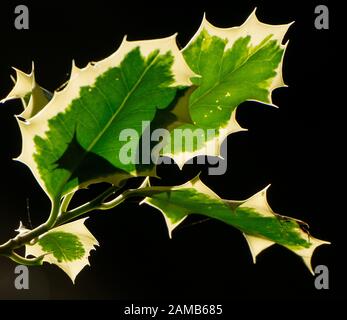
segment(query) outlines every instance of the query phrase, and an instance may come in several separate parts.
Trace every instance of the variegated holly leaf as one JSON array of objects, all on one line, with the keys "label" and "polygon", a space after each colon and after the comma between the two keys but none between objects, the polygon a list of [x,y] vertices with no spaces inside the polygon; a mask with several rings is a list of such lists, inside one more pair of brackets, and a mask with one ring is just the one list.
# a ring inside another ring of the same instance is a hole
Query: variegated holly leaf
[{"label": "variegated holly leaf", "polygon": [[[280,215],[273,212],[268,203],[266,197],[266,188],[249,198],[243,201],[223,200],[210,189],[197,177],[196,178],[180,186],[173,187],[169,192],[166,187],[160,192],[156,192],[145,198],[143,202],[160,210],[164,216],[166,221],[170,237],[173,230],[176,227],[190,214],[199,214],[222,221],[239,229],[244,235],[248,243],[254,262],[256,261],[256,256],[265,249],[276,243],[285,247],[292,251],[301,257],[311,272],[313,273],[311,266],[311,258],[314,251],[317,247],[328,242],[311,237],[307,230],[307,224],[296,219]],[[157,187],[159,191],[161,187]]]},{"label": "variegated holly leaf", "polygon": [[290,24],[278,25],[272,25],[261,23],[253,12],[244,24],[239,27],[225,28],[219,28],[212,25],[204,18],[198,31],[189,43],[183,50],[183,54],[189,66],[199,76],[192,79],[195,90],[190,89],[169,112],[172,119],[169,128],[174,129],[161,154],[173,158],[181,168],[187,160],[198,155],[221,156],[220,147],[224,139],[231,133],[243,130],[236,121],[235,116],[236,108],[244,101],[252,100],[272,105],[271,95],[273,90],[284,85],[282,77],[282,65],[283,57],[286,46],[282,44],[283,38]]},{"label": "variegated holly leaf", "polygon": [[[143,163],[139,142],[147,124],[153,119],[157,109],[166,108],[174,98],[178,87],[191,85],[190,79],[194,74],[187,65],[176,44],[175,36],[167,38],[143,41],[123,41],[119,49],[109,57],[101,61],[90,64],[82,70],[74,66],[69,80],[64,88],[56,92],[46,106],[32,117],[19,121],[23,142],[22,152],[18,159],[30,167],[34,175],[51,199],[59,199],[65,194],[94,182],[106,181],[115,184],[131,176],[153,175],[153,163]],[[18,89],[21,82],[24,89],[20,92],[16,89],[10,96],[17,97],[28,91],[29,83],[33,81],[33,72],[30,76],[18,73],[20,81],[17,81]]]},{"label": "variegated holly leaf", "polygon": [[46,106],[46,105],[52,97],[52,94],[47,90],[38,85],[35,79],[34,69],[34,65],[32,65],[32,70],[30,74],[27,74],[15,68],[14,69],[16,73],[16,79],[12,78],[14,82],[14,86],[10,93],[2,100],[0,102],[4,103],[9,100],[16,99],[21,99],[24,109],[24,110],[19,116],[25,119],[31,118]]},{"label": "variegated holly leaf", "polygon": [[64,271],[71,279],[74,283],[76,277],[83,268],[90,263],[88,259],[91,250],[95,249],[98,244],[98,242],[89,231],[84,224],[86,218],[85,218],[54,228],[40,236],[34,245],[26,244],[26,256],[32,256],[36,257],[43,256],[43,262],[47,262],[56,265]]}]

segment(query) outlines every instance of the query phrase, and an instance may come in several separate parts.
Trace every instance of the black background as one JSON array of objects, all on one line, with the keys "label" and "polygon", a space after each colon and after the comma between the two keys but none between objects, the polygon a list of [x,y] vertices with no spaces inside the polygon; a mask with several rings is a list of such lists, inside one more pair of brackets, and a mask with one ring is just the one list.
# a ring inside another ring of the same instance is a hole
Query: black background
[{"label": "black background", "polygon": [[[14,287],[14,263],[0,256],[0,299],[132,299],[229,301],[261,299],[276,300],[298,299],[321,300],[341,299],[344,295],[344,283],[343,262],[338,260],[343,251],[343,199],[337,199],[337,184],[332,180],[341,174],[331,160],[339,157],[334,145],[337,114],[343,106],[336,98],[337,74],[341,69],[337,42],[337,7],[333,1],[211,1],[206,4],[202,2],[144,2],[99,0],[93,1],[22,2],[0,3],[0,98],[4,98],[11,88],[11,65],[29,73],[34,60],[37,82],[52,91],[68,79],[72,58],[80,68],[88,62],[102,59],[116,51],[125,33],[131,41],[169,36],[178,31],[178,43],[182,48],[198,29],[204,11],[211,23],[221,27],[241,25],[256,6],[258,18],[263,22],[275,24],[286,23],[295,20],[286,37],[290,42],[285,56],[284,78],[289,87],[278,89],[273,93],[273,100],[279,109],[251,102],[240,105],[237,116],[239,123],[250,131],[231,135],[228,139],[228,172],[223,176],[208,176],[205,167],[186,165],[182,172],[175,165],[159,168],[159,173],[167,184],[183,183],[202,169],[202,180],[215,190],[220,196],[231,199],[244,199],[271,183],[267,198],[275,212],[308,221],[313,236],[331,241],[332,245],[319,247],[313,258],[313,265],[326,264],[330,271],[330,290],[315,290],[314,279],[297,256],[282,247],[273,246],[258,257],[257,265],[253,265],[247,245],[240,232],[222,223],[210,220],[198,223],[203,217],[191,217],[173,233],[173,239],[169,241],[163,218],[153,209],[130,201],[108,212],[95,212],[86,224],[100,242],[100,248],[90,256],[91,267],[86,267],[77,278],[75,286],[59,268],[46,264],[40,268],[30,268],[30,290],[17,291]],[[14,115],[20,111],[20,101],[0,105],[1,186],[0,201],[0,242],[4,242],[14,234],[20,220],[29,225],[26,203],[29,198],[31,223],[37,225],[45,219],[49,211],[49,202],[25,165],[10,160],[20,153],[21,141]],[[316,30],[314,26],[314,7],[322,2],[330,8],[330,30]],[[27,4],[30,12],[30,29],[18,31],[14,26],[14,9],[17,4]],[[88,199],[99,190],[82,191],[81,199]],[[331,210],[334,202],[341,202],[340,211]]]}]

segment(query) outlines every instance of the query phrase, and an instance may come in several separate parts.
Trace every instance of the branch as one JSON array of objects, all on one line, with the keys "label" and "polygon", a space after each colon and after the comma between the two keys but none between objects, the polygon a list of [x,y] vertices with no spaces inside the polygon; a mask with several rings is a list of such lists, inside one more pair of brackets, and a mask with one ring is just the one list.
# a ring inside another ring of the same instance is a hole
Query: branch
[{"label": "branch", "polygon": [[56,221],[60,211],[60,206],[58,200],[52,200],[52,206],[50,214],[47,220],[42,224],[32,230],[28,232],[22,233],[16,236],[15,238],[11,239],[2,245],[0,245],[0,254],[8,256],[12,254],[14,250],[20,247],[34,239],[40,235],[46,232],[51,229],[54,225]]},{"label": "branch", "polygon": [[98,210],[108,210],[113,208],[117,206],[127,199],[133,197],[144,197],[149,196],[153,194],[172,190],[172,187],[145,187],[141,186],[136,189],[129,189],[125,191],[112,200],[105,202],[103,201],[115,192],[109,189],[99,196],[93,200],[72,210],[68,211],[58,218],[56,224],[58,226],[66,223],[78,217],[91,211]]},{"label": "branch", "polygon": [[0,255],[4,255],[17,262],[22,264],[33,265],[41,264],[42,257],[34,259],[28,259],[17,254],[13,251],[19,248],[35,239],[48,231],[54,227],[64,224],[82,215],[94,210],[108,210],[113,208],[120,204],[127,199],[133,197],[145,197],[153,194],[172,190],[172,187],[150,187],[145,183],[136,189],[129,189],[125,191],[112,200],[105,202],[105,200],[116,192],[120,187],[112,186],[100,195],[91,201],[69,211],[65,211],[68,206],[73,194],[66,195],[62,202],[57,200],[53,201],[51,212],[46,222],[32,230],[18,235],[0,246]]},{"label": "branch", "polygon": [[18,254],[14,252],[11,252],[11,254],[2,254],[5,256],[9,258],[15,262],[19,264],[31,266],[35,266],[42,265],[44,255],[34,258],[27,258],[23,257]]}]

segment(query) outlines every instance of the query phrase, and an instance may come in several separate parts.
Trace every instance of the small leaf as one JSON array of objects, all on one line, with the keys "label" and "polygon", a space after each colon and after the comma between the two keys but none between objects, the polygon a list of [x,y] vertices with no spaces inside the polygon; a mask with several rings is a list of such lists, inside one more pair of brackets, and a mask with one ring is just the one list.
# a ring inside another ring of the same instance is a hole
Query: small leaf
[{"label": "small leaf", "polygon": [[157,192],[145,198],[143,202],[156,208],[161,211],[165,218],[167,225],[170,238],[173,230],[176,227],[190,214],[201,214],[219,220],[235,227],[241,231],[245,236],[249,245],[254,262],[259,253],[273,244],[276,243],[285,247],[292,251],[301,257],[311,272],[312,270],[310,262],[314,250],[319,246],[328,242],[313,238],[303,227],[305,224],[301,221],[274,213],[270,207],[266,199],[266,188],[248,199],[241,201],[226,200],[222,199],[211,190],[197,177],[196,178],[180,186],[175,186],[169,191],[163,188],[163,192]]},{"label": "small leaf", "polygon": [[26,244],[26,256],[32,255],[36,257],[44,255],[43,261],[56,265],[66,272],[73,282],[78,274],[85,266],[89,264],[88,258],[91,250],[95,249],[98,244],[98,242],[85,226],[84,223],[86,219],[82,219],[54,228],[38,238],[38,240],[34,245]]},{"label": "small leaf", "polygon": [[48,233],[38,241],[39,244],[45,252],[51,252],[56,259],[59,263],[77,260],[81,259],[84,255],[85,252],[82,244],[79,240],[77,236],[73,234],[60,231],[53,231]]},{"label": "small leaf", "polygon": [[13,80],[15,84],[14,87],[8,95],[1,102],[3,103],[9,100],[16,99],[21,99],[24,109],[24,110],[19,116],[25,119],[28,119],[32,117],[44,108],[52,97],[52,94],[47,90],[38,85],[35,80],[34,70],[34,66],[33,64],[31,73],[27,74],[17,69],[13,69],[16,71],[16,81],[14,78]]},{"label": "small leaf", "polygon": [[16,230],[15,228],[16,233],[17,231],[19,235],[22,235],[28,232],[29,231],[30,231],[22,222],[21,220],[19,226]]}]

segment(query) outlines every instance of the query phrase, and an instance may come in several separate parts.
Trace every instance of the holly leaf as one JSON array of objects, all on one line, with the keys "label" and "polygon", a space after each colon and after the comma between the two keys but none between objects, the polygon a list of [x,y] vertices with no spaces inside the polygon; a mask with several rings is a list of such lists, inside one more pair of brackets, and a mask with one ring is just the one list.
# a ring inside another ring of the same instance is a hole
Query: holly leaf
[{"label": "holly leaf", "polygon": [[88,259],[91,250],[95,249],[98,244],[98,242],[89,231],[84,224],[86,218],[84,218],[52,229],[40,236],[34,245],[27,244],[25,247],[26,249],[26,256],[32,256],[36,257],[43,256],[43,262],[47,262],[56,265],[64,271],[71,279],[74,283],[76,277],[83,268],[90,263]]},{"label": "holly leaf", "polygon": [[270,246],[276,243],[287,248],[302,258],[304,262],[312,273],[311,258],[314,251],[318,246],[330,243],[315,238],[310,235],[307,230],[307,224],[296,219],[280,215],[273,212],[268,203],[266,197],[267,187],[246,200],[240,201],[228,200],[222,199],[204,184],[199,177],[197,177],[183,185],[173,187],[169,192],[166,187],[157,187],[157,191],[144,199],[143,202],[160,210],[165,219],[170,238],[174,229],[190,214],[199,214],[216,219],[235,227],[241,231],[245,237],[249,246],[253,258],[254,264],[258,254]]},{"label": "holly leaf", "polygon": [[73,65],[70,79],[64,88],[55,92],[48,104],[39,112],[24,121],[19,120],[23,141],[22,152],[18,159],[29,167],[40,184],[51,199],[60,199],[63,195],[94,182],[108,181],[116,185],[123,180],[133,176],[154,174],[153,163],[140,161],[139,141],[145,129],[143,123],[147,124],[153,119],[157,109],[166,108],[174,98],[178,87],[191,85],[190,79],[194,74],[187,65],[175,42],[175,36],[162,39],[143,41],[123,41],[119,49],[109,57],[101,61],[90,64],[82,70]]},{"label": "holly leaf", "polygon": [[[173,158],[180,168],[190,159],[199,155],[221,156],[221,145],[225,138],[231,133],[243,130],[237,122],[235,114],[238,106],[243,102],[251,100],[273,105],[271,98],[272,91],[279,87],[285,86],[282,77],[282,65],[283,57],[286,46],[282,44],[283,38],[290,24],[278,25],[271,25],[260,22],[257,18],[254,11],[242,26],[230,28],[219,28],[212,25],[204,18],[197,33],[183,50],[183,54],[190,68],[199,76],[192,79],[195,90],[190,90],[180,99],[175,107],[168,111],[173,119],[170,124],[170,128],[180,130],[173,130],[162,151],[163,155]],[[184,140],[182,144],[182,135]]]},{"label": "holly leaf", "polygon": [[44,108],[52,97],[52,93],[38,85],[35,79],[34,69],[34,65],[32,65],[32,70],[30,74],[27,74],[15,68],[14,69],[16,73],[16,79],[12,78],[14,83],[14,87],[6,97],[0,101],[2,103],[14,99],[21,99],[24,110],[19,116],[25,119],[31,118]]}]

